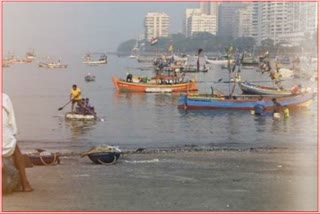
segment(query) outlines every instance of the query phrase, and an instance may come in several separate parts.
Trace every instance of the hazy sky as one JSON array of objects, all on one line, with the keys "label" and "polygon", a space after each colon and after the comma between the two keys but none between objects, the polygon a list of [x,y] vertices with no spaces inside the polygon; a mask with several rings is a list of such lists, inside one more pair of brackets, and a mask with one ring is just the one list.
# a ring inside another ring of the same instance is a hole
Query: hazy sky
[{"label": "hazy sky", "polygon": [[195,8],[199,7],[199,2],[3,2],[3,49],[5,54],[9,51],[13,51],[17,54],[23,54],[28,50],[32,48],[41,52],[58,52],[89,51],[115,51],[120,43],[129,39],[136,38],[144,32],[143,21],[147,12],[166,12],[170,17],[170,33],[182,32],[184,14],[185,8]]}]

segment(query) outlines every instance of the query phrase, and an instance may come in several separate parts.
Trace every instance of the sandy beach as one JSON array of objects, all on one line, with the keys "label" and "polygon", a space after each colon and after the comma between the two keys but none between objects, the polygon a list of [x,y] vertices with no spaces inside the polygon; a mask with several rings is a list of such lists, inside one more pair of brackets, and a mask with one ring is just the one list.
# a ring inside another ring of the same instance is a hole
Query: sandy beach
[{"label": "sandy beach", "polygon": [[139,154],[127,150],[116,164],[107,166],[94,164],[86,157],[82,158],[77,154],[63,154],[60,165],[48,166],[36,166],[27,169],[28,176],[35,191],[30,193],[17,192],[3,196],[3,211],[144,211],[185,211],[189,210],[198,211],[317,211],[317,153],[316,148],[307,148],[303,150],[294,148],[269,148],[237,150],[210,149],[204,150],[182,148],[167,150],[145,150]]}]

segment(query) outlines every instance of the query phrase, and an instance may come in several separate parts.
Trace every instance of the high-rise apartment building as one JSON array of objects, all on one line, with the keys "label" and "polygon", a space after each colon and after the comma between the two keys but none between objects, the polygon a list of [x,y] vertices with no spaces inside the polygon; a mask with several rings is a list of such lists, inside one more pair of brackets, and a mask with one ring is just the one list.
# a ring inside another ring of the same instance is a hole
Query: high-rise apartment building
[{"label": "high-rise apartment building", "polygon": [[234,23],[234,17],[237,10],[245,6],[244,5],[242,2],[223,2],[221,3],[220,3],[218,11],[219,16],[218,21],[218,35],[223,36],[231,36],[233,35]]},{"label": "high-rise apartment building", "polygon": [[233,38],[244,37],[253,37],[253,33],[252,27],[253,29],[253,9],[251,4],[249,4],[245,7],[237,10],[234,17],[233,18],[233,27],[234,25],[233,32]]},{"label": "high-rise apartment building", "polygon": [[145,34],[145,39],[149,40],[149,42],[152,38],[161,37],[168,37],[169,33],[169,16],[165,13],[161,12],[161,13],[156,12],[158,13],[152,12],[154,13],[147,13],[144,20]]},{"label": "high-rise apartment building", "polygon": [[272,39],[275,45],[282,42],[286,43],[290,43],[293,45],[298,45],[304,38],[306,34],[313,35],[317,30],[317,9],[316,2],[251,2],[253,15],[252,16],[252,35],[256,40],[259,46],[263,40],[268,39]]},{"label": "high-rise apartment building", "polygon": [[198,32],[207,32],[216,35],[216,34],[218,30],[218,2],[200,2],[200,8],[198,8],[186,9],[185,13],[184,26],[184,34],[188,37],[192,36],[193,33]]}]

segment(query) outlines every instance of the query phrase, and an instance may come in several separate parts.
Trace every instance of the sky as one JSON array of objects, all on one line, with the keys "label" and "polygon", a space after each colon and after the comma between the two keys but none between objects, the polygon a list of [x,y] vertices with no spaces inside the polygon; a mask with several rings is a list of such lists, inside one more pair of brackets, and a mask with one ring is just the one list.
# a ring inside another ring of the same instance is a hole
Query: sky
[{"label": "sky", "polygon": [[115,51],[121,42],[131,39],[137,39],[139,35],[144,33],[143,21],[147,12],[164,12],[168,14],[170,18],[170,33],[182,32],[184,13],[186,8],[199,8],[199,2],[3,2],[3,50],[5,55],[8,51],[21,54],[31,49],[46,53],[54,51],[57,52],[61,51],[65,52],[80,51]]}]

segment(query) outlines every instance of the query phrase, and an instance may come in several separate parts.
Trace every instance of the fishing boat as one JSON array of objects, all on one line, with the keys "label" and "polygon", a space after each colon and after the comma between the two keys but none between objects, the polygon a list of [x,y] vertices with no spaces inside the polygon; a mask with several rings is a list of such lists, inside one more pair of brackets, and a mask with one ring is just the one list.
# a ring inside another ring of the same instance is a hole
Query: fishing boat
[{"label": "fishing boat", "polygon": [[129,81],[123,80],[113,76],[112,79],[115,87],[117,91],[128,92],[138,92],[161,93],[184,92],[193,91],[198,91],[197,84],[194,80],[186,81],[182,81],[184,80],[180,77],[163,77],[147,79],[147,78],[140,79],[137,81],[133,79]]},{"label": "fishing boat", "polygon": [[[102,64],[107,64],[107,58],[106,54],[102,53],[87,53],[84,58],[86,59],[82,62],[82,63],[92,66],[94,66]],[[99,55],[99,57],[96,56]]]},{"label": "fishing boat", "polygon": [[88,73],[85,77],[85,81],[90,82],[91,81],[95,81],[95,75],[90,73]]},{"label": "fishing boat", "polygon": [[40,67],[49,68],[67,68],[68,65],[66,64],[62,64],[59,62],[55,63],[53,62],[47,63],[43,62],[39,62],[38,66]]},{"label": "fishing boat", "polygon": [[96,116],[91,114],[84,114],[73,112],[69,112],[65,114],[65,119],[68,120],[74,120],[89,121],[96,120]]},{"label": "fishing boat", "polygon": [[216,65],[224,64],[224,65],[228,63],[228,60],[222,57],[210,57],[210,58],[206,56],[204,56],[206,64],[218,64]]},{"label": "fishing boat", "polygon": [[281,89],[280,88],[264,86],[252,83],[247,81],[242,81],[244,82],[238,82],[238,84],[240,88],[244,94],[250,94],[269,95],[289,95],[293,93],[289,90]]},{"label": "fishing boat", "polygon": [[140,55],[136,57],[137,61],[140,63],[153,63],[155,61],[155,57],[151,56],[140,56]]},{"label": "fishing boat", "polygon": [[203,72],[204,72],[204,73],[209,71],[209,68],[205,67],[205,66],[199,69],[199,72],[196,66],[188,65],[186,66],[181,67],[180,72],[190,73]]},{"label": "fishing boat", "polygon": [[33,49],[32,51],[28,51],[26,54],[26,59],[33,60],[36,58],[36,55]]},{"label": "fishing boat", "polygon": [[[179,98],[178,105],[178,109],[214,109],[237,110],[254,110],[254,107],[260,95],[240,95],[229,97],[231,96],[224,96],[223,94],[207,93],[201,94],[181,94]],[[294,95],[279,96],[271,95],[264,95],[265,107],[266,111],[269,111],[273,109],[273,105],[272,98],[277,97],[277,101],[283,106],[287,106],[288,108],[307,107],[311,104],[312,101],[315,96],[315,92],[310,92]]]}]

